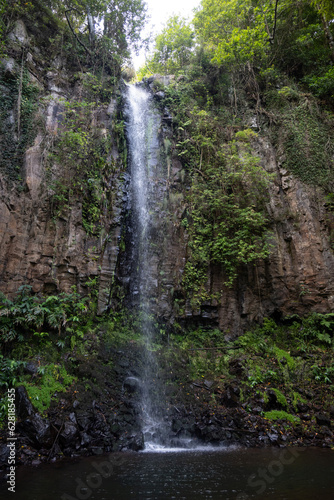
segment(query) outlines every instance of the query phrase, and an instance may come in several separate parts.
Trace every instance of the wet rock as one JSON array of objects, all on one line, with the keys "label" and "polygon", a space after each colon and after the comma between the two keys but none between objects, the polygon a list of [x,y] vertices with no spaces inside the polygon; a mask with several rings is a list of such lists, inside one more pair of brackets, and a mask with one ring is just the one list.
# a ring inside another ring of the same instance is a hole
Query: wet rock
[{"label": "wet rock", "polygon": [[267,433],[267,435],[271,443],[277,443],[279,437],[278,434],[274,433]]},{"label": "wet rock", "polygon": [[134,451],[139,451],[144,449],[144,437],[142,433],[137,433],[139,434],[132,435],[128,443],[128,448]]},{"label": "wet rock", "polygon": [[315,415],[316,420],[318,425],[323,425],[329,427],[331,427],[331,421],[329,415],[324,413],[319,413]]},{"label": "wet rock", "polygon": [[27,374],[32,375],[36,375],[38,371],[38,369],[37,365],[32,362],[28,362],[25,366],[24,370]]},{"label": "wet rock", "polygon": [[101,447],[92,447],[91,450],[94,455],[102,455],[104,453],[104,449]]},{"label": "wet rock", "polygon": [[131,393],[140,392],[142,389],[142,384],[141,382],[138,378],[134,377],[129,377],[127,378],[126,378],[123,385],[124,389]]},{"label": "wet rock", "polygon": [[8,459],[10,452],[9,448],[4,444],[0,444],[0,467],[8,463]]},{"label": "wet rock", "polygon": [[223,394],[221,398],[221,404],[229,408],[233,408],[239,406],[240,402],[239,397],[240,390],[236,387],[232,386],[228,386]]},{"label": "wet rock", "polygon": [[204,386],[208,389],[210,389],[212,387],[213,383],[212,381],[205,380],[204,382]]},{"label": "wet rock", "polygon": [[309,405],[305,403],[299,402],[297,404],[297,408],[298,412],[302,413],[306,413],[309,409]]},{"label": "wet rock", "polygon": [[154,94],[154,98],[158,99],[159,100],[164,99],[165,95],[166,94],[162,91],[159,91]]},{"label": "wet rock", "polygon": [[52,445],[54,440],[53,435],[51,431],[50,423],[46,420],[42,418],[39,414],[35,413],[25,420],[18,423],[17,427],[17,431],[21,433],[29,439],[38,449],[42,447],[50,448]]},{"label": "wet rock", "polygon": [[32,461],[31,464],[33,466],[37,466],[41,464],[42,463],[40,459],[36,459]]},{"label": "wet rock", "polygon": [[74,412],[73,412],[69,414],[69,419],[73,424],[77,424],[77,422],[76,417]]},{"label": "wet rock", "polygon": [[86,432],[81,432],[83,433],[80,433],[81,440],[80,441],[80,445],[83,447],[90,443],[92,439]]},{"label": "wet rock", "polygon": [[76,425],[75,425],[71,422],[65,422],[65,423],[62,430],[60,433],[59,441],[60,439],[61,444],[65,445],[66,444],[72,443],[76,437],[78,433],[78,430]]},{"label": "wet rock", "polygon": [[89,429],[90,423],[91,421],[89,416],[86,411],[82,410],[76,412],[76,419],[80,430],[87,431],[88,427]]},{"label": "wet rock", "polygon": [[260,406],[256,406],[252,408],[252,412],[256,415],[260,415],[263,411],[263,408]]},{"label": "wet rock", "polygon": [[240,358],[241,359],[234,359],[229,362],[229,373],[232,375],[240,376],[243,374],[244,368],[242,362],[244,361]]},{"label": "wet rock", "polygon": [[285,407],[278,399],[276,394],[275,391],[271,390],[269,390],[267,391],[268,401],[265,408],[268,410],[283,410]]},{"label": "wet rock", "polygon": [[32,404],[31,403],[25,387],[23,386],[19,386],[16,391],[16,412],[18,417],[22,419],[24,419],[34,414],[35,410]]},{"label": "wet rock", "polygon": [[177,433],[181,431],[183,429],[183,425],[181,421],[182,420],[177,419],[173,419],[171,428],[173,432]]}]

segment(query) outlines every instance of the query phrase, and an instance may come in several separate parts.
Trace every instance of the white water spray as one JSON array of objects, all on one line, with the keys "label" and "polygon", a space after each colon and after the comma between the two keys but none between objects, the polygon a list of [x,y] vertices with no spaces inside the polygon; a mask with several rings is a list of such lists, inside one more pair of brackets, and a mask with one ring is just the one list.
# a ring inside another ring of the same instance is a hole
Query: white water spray
[{"label": "white water spray", "polygon": [[155,290],[157,285],[152,277],[151,269],[153,238],[151,229],[150,204],[156,176],[157,167],[159,160],[159,149],[158,132],[161,125],[161,117],[154,108],[151,96],[146,90],[136,86],[131,86],[127,88],[126,100],[127,130],[129,157],[129,163],[131,179],[130,185],[132,237],[134,241],[135,248],[133,256],[136,265],[131,277],[133,282],[131,287],[133,298],[137,305],[138,311],[141,316],[141,328],[145,344],[143,364],[144,368],[142,376],[141,406],[145,447],[163,445],[167,440],[169,428],[164,418],[164,405],[165,399],[162,386],[157,379],[158,365],[154,351],[153,330],[150,301],[154,299]]}]

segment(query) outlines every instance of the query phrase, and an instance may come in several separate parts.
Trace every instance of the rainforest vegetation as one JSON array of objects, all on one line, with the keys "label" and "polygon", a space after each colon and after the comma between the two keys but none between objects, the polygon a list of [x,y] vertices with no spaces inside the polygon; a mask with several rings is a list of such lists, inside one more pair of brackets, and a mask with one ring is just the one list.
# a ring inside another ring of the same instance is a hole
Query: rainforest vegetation
[{"label": "rainforest vegetation", "polygon": [[[146,6],[144,0],[0,0],[0,58],[15,57],[21,67],[18,76],[1,74],[0,89],[9,88],[11,92],[1,91],[0,111],[3,124],[16,108],[14,131],[1,126],[1,172],[18,193],[23,192],[22,172],[25,150],[33,144],[35,128],[39,126],[37,109],[42,100],[37,86],[28,81],[27,70],[23,63],[28,47],[16,48],[8,40],[16,20],[23,20],[31,35],[30,42],[38,48],[40,70],[46,74],[50,59],[61,57],[71,75],[71,86],[80,81],[82,93],[63,102],[63,127],[47,148],[48,182],[52,221],[68,218],[73,202],[80,199],[83,207],[82,226],[89,237],[104,238],[103,216],[112,210],[112,200],[105,195],[105,179],[126,163],[126,143],[124,133],[124,117],[120,111],[109,134],[114,135],[120,154],[117,159],[111,158],[109,138],[97,134],[92,124],[93,109],[108,103],[113,96],[120,103],[120,80],[148,80],[153,74],[174,75],[167,87],[155,80],[153,92],[161,92],[157,106],[172,116],[172,137],[167,152],[182,163],[185,181],[182,227],[187,233],[188,254],[181,285],[182,293],[175,297],[175,305],[181,317],[187,300],[194,311],[207,301],[220,301],[206,287],[209,266],[223,270],[223,286],[233,287],[246,266],[268,259],[273,243],[273,223],[267,210],[272,174],[265,171],[254,146],[264,131],[277,150],[284,145],[284,168],[307,185],[321,191],[331,218],[334,210],[334,3],[330,0],[202,0],[191,21],[174,14],[155,39],[145,63],[135,75],[130,54],[149,43],[140,36],[146,20]],[[325,394],[334,392],[333,350],[334,346],[334,318],[332,312],[314,312],[305,317],[262,318],[234,339],[214,327],[177,322],[167,326],[156,319],[156,350],[160,353],[166,373],[173,365],[177,374],[167,381],[178,386],[207,378],[215,380],[215,387],[205,404],[219,406],[216,399],[239,376],[239,400],[250,413],[259,400],[264,410],[261,415],[265,421],[279,421],[276,429],[297,428],[305,437],[315,434],[316,419],[312,414],[317,410],[331,411]],[[35,294],[29,285],[21,286],[15,295],[0,297],[0,388],[4,391],[0,409],[0,423],[5,424],[7,387],[23,384],[38,411],[46,415],[55,394],[90,391],[98,398],[99,371],[113,366],[116,348],[141,344],[137,327],[139,319],[119,303],[101,315],[97,312],[98,277],[85,282],[86,294],[80,294],[75,286],[70,293]],[[66,176],[52,175],[52,163],[66,165]],[[312,397],[316,408],[303,422],[298,414],[310,411]],[[82,375],[86,362],[88,371],[95,367],[97,375]],[[28,363],[37,365],[32,378]],[[300,288],[300,298],[308,293],[307,288]],[[275,411],[268,403],[270,398],[276,401]]]}]

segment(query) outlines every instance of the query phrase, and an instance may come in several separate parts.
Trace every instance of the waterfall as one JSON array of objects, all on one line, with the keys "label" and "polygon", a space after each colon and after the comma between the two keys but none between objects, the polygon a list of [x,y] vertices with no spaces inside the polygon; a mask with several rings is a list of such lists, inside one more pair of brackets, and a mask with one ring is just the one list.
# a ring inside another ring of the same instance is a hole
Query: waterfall
[{"label": "waterfall", "polygon": [[153,222],[150,213],[154,211],[155,185],[159,182],[160,162],[160,151],[158,135],[161,124],[160,114],[155,110],[150,93],[138,86],[129,86],[126,90],[126,124],[128,147],[128,158],[130,174],[130,194],[131,218],[130,222],[132,247],[130,251],[131,267],[131,274],[129,288],[132,302],[141,318],[141,327],[144,344],[141,402],[142,429],[146,448],[164,444],[168,441],[169,427],[165,420],[165,399],[163,385],[159,383],[158,376],[159,369],[154,350],[154,326],[151,311],[152,302],[155,298],[155,292],[157,288],[156,277],[152,270],[156,256],[154,252],[154,239]]},{"label": "waterfall", "polygon": [[159,363],[156,356],[154,340],[156,329],[153,313],[155,302],[158,296],[157,281],[159,259],[157,241],[162,238],[161,227],[157,221],[161,217],[166,216],[163,209],[166,184],[167,168],[164,164],[159,139],[162,117],[155,107],[150,93],[140,86],[130,86],[126,88],[125,97],[126,104],[125,109],[128,150],[128,163],[130,178],[128,197],[129,201],[127,248],[125,265],[126,271],[122,278],[127,288],[131,303],[140,318],[141,332],[144,345],[142,360],[143,367],[139,382],[141,399],[140,409],[142,422],[142,431],[144,436],[145,450],[161,451],[193,449],[200,449],[198,441],[188,435],[182,436],[172,431],[167,416],[167,404],[164,384],[160,379]]}]

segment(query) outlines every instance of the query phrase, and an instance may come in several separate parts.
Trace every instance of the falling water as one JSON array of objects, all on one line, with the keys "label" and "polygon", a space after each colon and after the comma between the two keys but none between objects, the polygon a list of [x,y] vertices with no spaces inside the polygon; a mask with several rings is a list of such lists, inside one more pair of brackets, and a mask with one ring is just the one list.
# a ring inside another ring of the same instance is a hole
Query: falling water
[{"label": "falling water", "polygon": [[154,251],[153,222],[150,214],[154,209],[154,200],[155,185],[159,180],[157,176],[159,160],[159,143],[158,136],[161,119],[152,102],[151,95],[145,90],[137,86],[129,86],[126,93],[126,108],[128,147],[129,153],[131,211],[132,249],[131,255],[132,265],[130,291],[132,301],[136,306],[142,320],[141,325],[143,337],[145,344],[143,359],[142,390],[141,407],[143,424],[143,431],[146,448],[162,445],[167,442],[169,427],[165,421],[164,396],[163,388],[158,379],[158,366],[154,350],[154,327],[151,312],[157,286],[156,279],[152,273],[155,258]]}]

